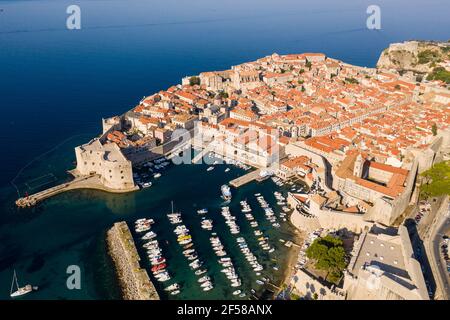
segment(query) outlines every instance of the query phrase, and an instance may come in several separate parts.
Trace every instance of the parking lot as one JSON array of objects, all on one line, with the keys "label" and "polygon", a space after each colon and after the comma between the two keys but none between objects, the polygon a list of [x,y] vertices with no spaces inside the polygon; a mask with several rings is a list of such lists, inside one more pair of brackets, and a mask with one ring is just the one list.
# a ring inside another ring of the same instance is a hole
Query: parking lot
[{"label": "parking lot", "polygon": [[449,238],[446,236],[444,236],[443,240],[440,245],[442,258],[443,258],[446,264],[447,271],[449,276],[450,276],[450,268],[449,251],[448,247],[450,240],[449,242]]},{"label": "parking lot", "polygon": [[419,202],[418,211],[414,218],[415,223],[418,224],[422,221],[423,218],[429,216],[429,215],[431,211],[431,204],[427,201],[423,200]]}]

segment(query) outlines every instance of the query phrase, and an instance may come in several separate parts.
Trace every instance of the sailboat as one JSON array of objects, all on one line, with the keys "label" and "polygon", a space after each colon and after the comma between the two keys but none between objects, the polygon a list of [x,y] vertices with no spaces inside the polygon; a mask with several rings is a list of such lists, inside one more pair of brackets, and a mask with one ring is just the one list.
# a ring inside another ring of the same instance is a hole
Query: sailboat
[{"label": "sailboat", "polygon": [[[10,297],[15,298],[13,297],[18,297],[29,293],[34,290],[36,290],[39,288],[35,287],[30,286],[32,285],[27,285],[23,287],[19,287],[19,286],[15,269],[14,271],[11,288],[10,293]],[[14,291],[13,293],[13,289],[17,289]]]}]

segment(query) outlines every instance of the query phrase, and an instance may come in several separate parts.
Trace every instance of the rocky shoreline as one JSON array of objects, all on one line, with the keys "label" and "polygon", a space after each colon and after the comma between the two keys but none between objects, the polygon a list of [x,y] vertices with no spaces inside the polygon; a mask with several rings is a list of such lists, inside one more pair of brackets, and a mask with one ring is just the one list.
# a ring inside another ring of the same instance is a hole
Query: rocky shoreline
[{"label": "rocky shoreline", "polygon": [[111,229],[107,231],[107,238],[108,252],[114,263],[116,272],[122,291],[123,300],[159,300],[160,298],[145,269],[141,268],[139,263],[140,258],[136,248],[130,231],[126,223],[127,222],[121,222],[115,223]]}]

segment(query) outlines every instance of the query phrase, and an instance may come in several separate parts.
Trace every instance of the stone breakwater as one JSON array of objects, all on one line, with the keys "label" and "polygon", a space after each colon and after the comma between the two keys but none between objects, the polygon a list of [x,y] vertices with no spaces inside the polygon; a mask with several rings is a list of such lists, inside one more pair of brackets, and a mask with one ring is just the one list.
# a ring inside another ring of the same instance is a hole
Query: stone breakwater
[{"label": "stone breakwater", "polygon": [[114,262],[117,274],[122,290],[123,298],[126,300],[159,300],[160,298],[145,269],[141,268],[139,263],[140,259],[131,234],[126,222],[117,222],[107,233],[108,251]]}]

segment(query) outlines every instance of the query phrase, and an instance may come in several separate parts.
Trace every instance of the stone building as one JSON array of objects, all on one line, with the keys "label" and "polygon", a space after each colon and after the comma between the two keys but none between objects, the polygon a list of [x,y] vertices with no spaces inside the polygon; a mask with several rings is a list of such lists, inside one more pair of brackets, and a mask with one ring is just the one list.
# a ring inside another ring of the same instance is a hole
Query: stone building
[{"label": "stone building", "polygon": [[374,226],[371,231],[362,233],[354,247],[351,261],[345,274],[344,283],[344,288],[347,292],[347,299],[362,300],[429,300],[427,289],[419,262],[415,259],[407,228],[403,225],[399,227],[398,232],[394,234],[386,229]]},{"label": "stone building", "polygon": [[132,163],[125,158],[117,144],[113,143],[102,144],[99,139],[95,139],[83,145],[76,147],[75,150],[77,164],[76,173],[80,175],[85,175],[96,174],[100,176],[101,183],[106,187],[111,189],[120,191],[133,190],[135,189],[132,170]]}]

